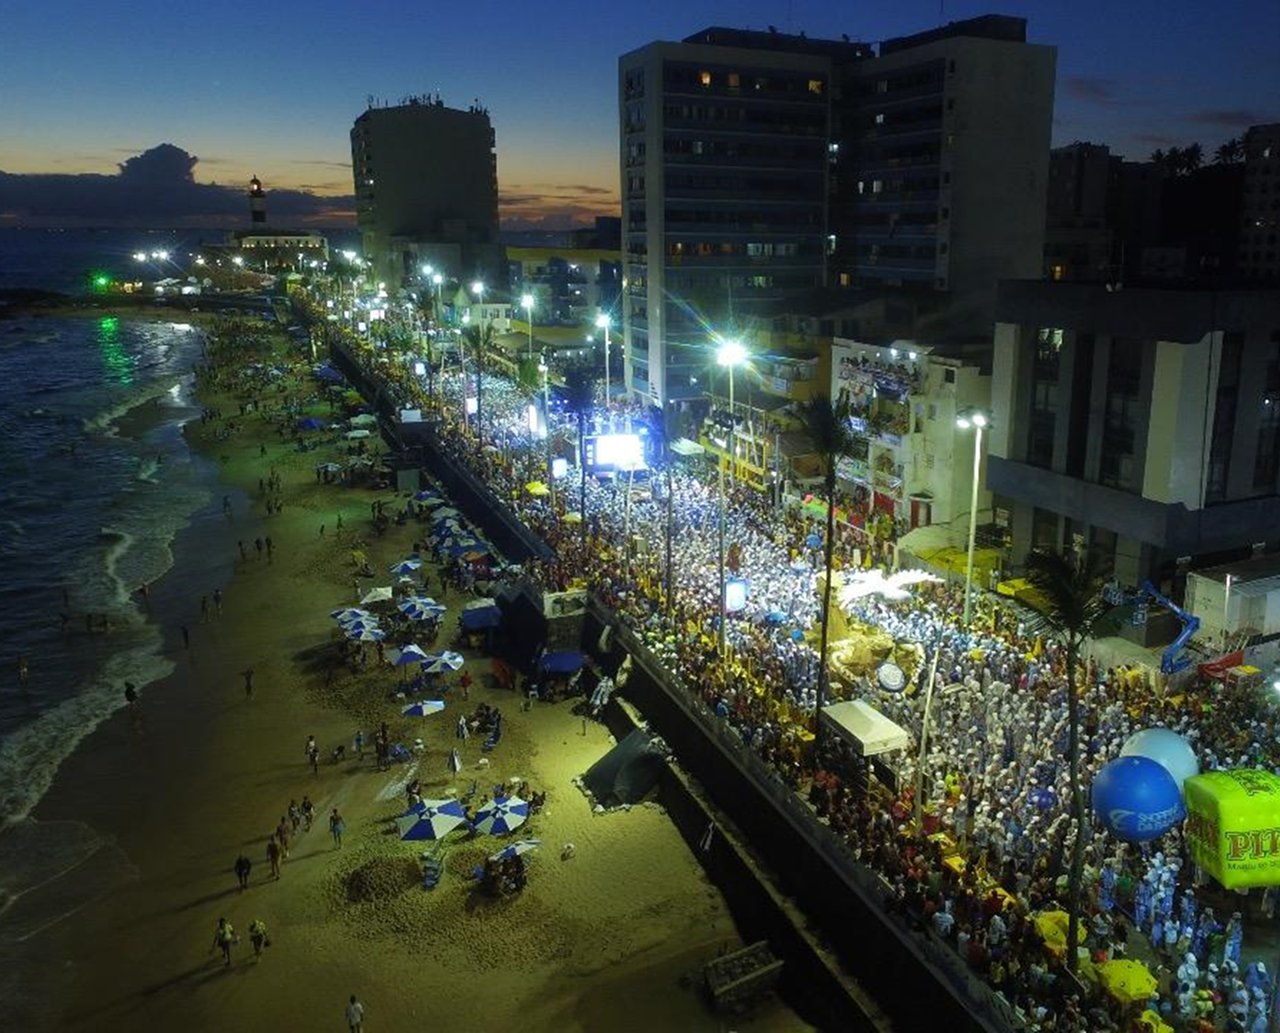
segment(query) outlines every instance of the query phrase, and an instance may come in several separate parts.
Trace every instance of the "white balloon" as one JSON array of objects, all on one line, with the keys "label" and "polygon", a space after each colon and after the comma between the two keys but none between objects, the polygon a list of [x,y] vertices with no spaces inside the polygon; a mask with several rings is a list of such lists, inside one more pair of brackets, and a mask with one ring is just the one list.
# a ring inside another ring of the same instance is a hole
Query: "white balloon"
[{"label": "white balloon", "polygon": [[1181,790],[1186,779],[1199,773],[1200,765],[1192,748],[1184,737],[1167,728],[1155,727],[1135,733],[1123,744],[1121,756],[1144,756],[1157,762],[1167,770]]}]

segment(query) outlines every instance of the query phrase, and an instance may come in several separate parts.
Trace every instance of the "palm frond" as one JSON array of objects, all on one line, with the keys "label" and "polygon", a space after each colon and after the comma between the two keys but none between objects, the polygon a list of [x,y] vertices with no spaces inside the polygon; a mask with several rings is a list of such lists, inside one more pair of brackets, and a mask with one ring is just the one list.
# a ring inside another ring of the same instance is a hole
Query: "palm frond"
[{"label": "palm frond", "polygon": [[1099,566],[1096,554],[1088,552],[1081,556],[1068,552],[1038,549],[1028,554],[1026,561],[1026,576],[1036,591],[1029,603],[1037,616],[1030,622],[1032,631],[1076,639],[1088,637],[1097,621],[1111,609],[1101,596],[1105,579]]},{"label": "palm frond", "polygon": [[800,415],[812,445],[813,450],[820,458],[828,478],[833,478],[836,464],[839,459],[851,455],[854,447],[854,435],[849,419],[850,413],[848,403],[834,403],[829,395],[816,395],[801,406]]}]

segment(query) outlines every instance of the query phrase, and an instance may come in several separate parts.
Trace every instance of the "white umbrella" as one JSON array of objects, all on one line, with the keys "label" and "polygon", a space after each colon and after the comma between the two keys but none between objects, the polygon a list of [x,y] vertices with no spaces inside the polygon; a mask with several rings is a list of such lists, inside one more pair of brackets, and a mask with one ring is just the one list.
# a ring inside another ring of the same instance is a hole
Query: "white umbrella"
[{"label": "white umbrella", "polygon": [[377,424],[377,417],[370,413],[363,413],[352,417],[348,422],[351,427],[369,427]]},{"label": "white umbrella", "polygon": [[349,439],[361,439],[371,437],[371,432],[366,429],[356,429],[346,432],[345,437]]},{"label": "white umbrella", "polygon": [[359,601],[363,604],[367,604],[392,601],[393,593],[391,586],[381,586],[370,589]]}]

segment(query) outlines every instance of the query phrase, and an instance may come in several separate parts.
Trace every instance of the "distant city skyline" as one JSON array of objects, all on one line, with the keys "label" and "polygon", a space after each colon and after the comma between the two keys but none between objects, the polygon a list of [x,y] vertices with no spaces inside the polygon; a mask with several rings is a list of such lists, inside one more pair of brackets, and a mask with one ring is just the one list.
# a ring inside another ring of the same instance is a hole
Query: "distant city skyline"
[{"label": "distant city skyline", "polygon": [[289,192],[291,212],[308,207],[299,194],[319,195],[310,207],[330,221],[342,219],[352,189],[348,130],[370,96],[380,103],[437,91],[448,106],[464,108],[477,101],[489,110],[496,130],[501,217],[506,228],[568,225],[618,211],[616,67],[618,56],[656,39],[677,40],[711,24],[876,42],[989,12],[1028,18],[1028,40],[1059,48],[1053,143],[1092,140],[1131,160],[1145,158],[1152,150],[1200,141],[1210,158],[1215,146],[1254,123],[1280,120],[1280,70],[1257,40],[1280,38],[1280,7],[1271,0],[1239,0],[1226,9],[1189,0],[1112,5],[1091,0],[1067,6],[1043,0],[943,3],[906,0],[873,12],[811,0],[667,3],[632,9],[570,0],[553,8],[502,1],[437,9],[375,1],[357,10],[285,0],[269,6],[233,0],[216,8],[186,8],[145,0],[123,7],[56,0],[7,11],[0,43],[0,173],[0,225],[14,224],[17,189],[30,174],[117,174],[120,163],[167,142],[197,157],[194,181],[242,190],[252,174],[260,175],[269,192]]}]

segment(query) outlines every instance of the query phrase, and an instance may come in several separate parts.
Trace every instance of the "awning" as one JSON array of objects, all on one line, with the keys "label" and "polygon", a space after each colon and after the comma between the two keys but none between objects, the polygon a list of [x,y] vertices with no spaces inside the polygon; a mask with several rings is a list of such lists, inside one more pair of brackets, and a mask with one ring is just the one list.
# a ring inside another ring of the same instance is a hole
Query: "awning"
[{"label": "awning", "polygon": [[861,756],[871,756],[906,748],[912,743],[912,737],[910,733],[862,700],[842,702],[825,706],[822,711],[822,719]]}]

